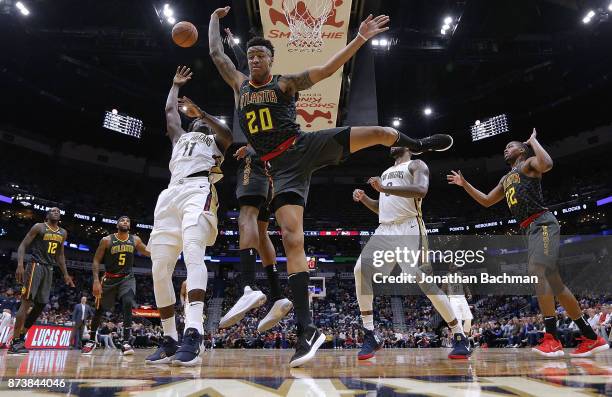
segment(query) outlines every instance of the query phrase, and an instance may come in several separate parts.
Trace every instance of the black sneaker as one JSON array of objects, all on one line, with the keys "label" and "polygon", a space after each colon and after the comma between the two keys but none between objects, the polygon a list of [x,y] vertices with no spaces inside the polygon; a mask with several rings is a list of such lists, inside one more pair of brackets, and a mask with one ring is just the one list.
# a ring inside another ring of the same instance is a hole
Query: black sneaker
[{"label": "black sneaker", "polygon": [[453,359],[468,359],[472,353],[470,348],[469,341],[466,336],[460,333],[455,333],[453,339],[453,350],[449,353],[448,358]]},{"label": "black sneaker", "polygon": [[200,346],[202,342],[202,335],[194,328],[187,328],[183,337],[181,345],[178,349],[172,361],[172,365],[183,366],[195,366],[200,365],[202,360],[200,356]]},{"label": "black sneaker", "polygon": [[177,342],[172,337],[168,336],[164,336],[163,340],[161,344],[155,352],[147,357],[145,361],[148,364],[170,364],[174,357],[178,348]]},{"label": "black sneaker", "polygon": [[370,330],[366,330],[364,334],[364,339],[361,350],[358,353],[358,360],[366,360],[375,356],[376,351],[380,350],[382,346],[382,342],[378,336],[374,332]]},{"label": "black sneaker", "polygon": [[298,328],[298,340],[295,353],[291,359],[290,363],[290,367],[297,367],[302,365],[312,359],[318,349],[325,341],[326,337],[323,333],[319,332],[317,328],[312,325],[308,325],[303,331],[299,325]]},{"label": "black sneaker", "polygon": [[420,154],[425,152],[434,151],[439,151],[437,152],[445,151],[452,147],[454,141],[453,140],[452,136],[445,134],[436,134],[418,140],[420,146],[413,148],[409,148],[413,154]]},{"label": "black sneaker", "polygon": [[23,338],[18,338],[16,339],[12,339],[9,346],[7,354],[12,355],[21,355],[26,354],[29,352],[27,348],[26,350],[25,343],[25,339]]}]

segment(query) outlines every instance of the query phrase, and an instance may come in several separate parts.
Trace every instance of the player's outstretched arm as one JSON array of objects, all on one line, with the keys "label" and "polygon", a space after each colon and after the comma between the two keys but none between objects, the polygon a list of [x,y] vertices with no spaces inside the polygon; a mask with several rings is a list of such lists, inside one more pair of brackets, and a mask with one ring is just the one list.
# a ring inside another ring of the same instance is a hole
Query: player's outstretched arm
[{"label": "player's outstretched arm", "polygon": [[37,234],[41,232],[41,228],[45,228],[43,223],[38,223],[33,225],[20,244],[17,251],[18,259],[18,263],[16,271],[16,281],[22,284],[24,281],[23,277],[24,275],[24,263],[25,253],[27,248],[33,241]]},{"label": "player's outstretched arm", "polygon": [[424,198],[428,192],[429,180],[429,170],[426,164],[420,160],[415,160],[410,165],[409,171],[413,174],[413,183],[406,186],[384,186],[380,178],[379,177],[371,178],[369,182],[373,188],[379,192],[406,198]]},{"label": "player's outstretched arm", "polygon": [[501,201],[504,197],[504,191],[501,182],[488,194],[483,193],[474,187],[468,182],[464,178],[461,171],[451,171],[451,175],[447,175],[447,180],[449,184],[454,184],[463,187],[466,192],[476,201],[484,207],[489,207]]},{"label": "player's outstretched arm", "polygon": [[146,246],[138,236],[135,236],[135,247],[138,252],[142,255],[148,257],[152,256],[150,255],[152,254],[148,251]]},{"label": "player's outstretched arm", "polygon": [[199,118],[205,121],[208,126],[212,129],[215,134],[215,139],[219,148],[223,153],[232,144],[233,140],[232,132],[227,125],[223,123],[217,118],[209,114],[203,110],[187,97],[184,96],[178,100],[181,111],[185,113],[187,116]]},{"label": "player's outstretched arm", "polygon": [[372,37],[389,29],[386,25],[390,20],[389,16],[381,15],[374,17],[371,14],[360,24],[358,36],[331,58],[323,65],[311,67],[301,73],[285,75],[279,80],[279,84],[282,90],[292,95],[299,91],[304,90],[309,88],[318,82],[332,75],[354,56],[357,51]]},{"label": "player's outstretched arm", "polygon": [[361,202],[363,204],[372,211],[377,214],[379,213],[379,201],[371,198],[361,189],[355,189],[353,193],[353,200],[357,202]]},{"label": "player's outstretched arm", "polygon": [[101,239],[97,248],[92,262],[93,284],[92,292],[95,297],[99,297],[101,294],[101,286],[99,278],[100,265],[103,260],[105,252],[109,244],[109,237],[105,237]]},{"label": "player's outstretched arm", "polygon": [[193,74],[190,70],[191,69],[184,66],[179,66],[173,79],[173,83],[168,95],[165,108],[168,135],[173,145],[174,145],[181,135],[185,132],[181,126],[181,121],[178,109],[178,97],[179,89],[190,80]]},{"label": "player's outstretched arm", "polygon": [[243,81],[247,79],[245,75],[237,70],[230,58],[224,53],[223,44],[220,32],[219,19],[223,18],[229,13],[230,7],[226,5],[226,7],[215,10],[211,15],[209,26],[209,53],[217,69],[226,83],[233,89],[236,96],[239,91],[240,86]]},{"label": "player's outstretched arm", "polygon": [[527,159],[526,165],[534,170],[540,174],[545,173],[551,170],[553,166],[553,161],[551,157],[544,148],[540,144],[536,137],[537,133],[535,127],[530,137],[526,143],[533,149],[535,155]]}]

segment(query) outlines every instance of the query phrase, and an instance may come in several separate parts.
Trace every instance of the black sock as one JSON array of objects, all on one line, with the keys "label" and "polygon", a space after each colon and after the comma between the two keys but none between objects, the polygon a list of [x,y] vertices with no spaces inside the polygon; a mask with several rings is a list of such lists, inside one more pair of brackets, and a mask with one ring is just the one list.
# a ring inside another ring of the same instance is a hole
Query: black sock
[{"label": "black sock", "polygon": [[558,338],[557,336],[556,317],[552,316],[553,317],[544,317],[545,331],[553,335],[553,337]]},{"label": "black sock", "polygon": [[278,300],[283,298],[275,263],[264,267],[270,287],[270,296],[272,303]]},{"label": "black sock", "polygon": [[392,146],[397,146],[406,147],[411,150],[416,150],[416,151],[420,150],[422,146],[419,140],[409,137],[398,130],[398,137],[394,145]]},{"label": "black sock", "polygon": [[595,340],[597,339],[597,336],[585,317],[580,317],[579,319],[573,320],[580,330],[583,336],[587,337],[588,339]]},{"label": "black sock", "polygon": [[256,249],[252,248],[240,249],[240,261],[242,286],[243,290],[245,286],[249,286],[253,289],[257,289],[255,282]]},{"label": "black sock", "polygon": [[293,300],[294,310],[298,325],[304,328],[307,326],[311,325],[312,321],[309,306],[308,292],[309,274],[308,272],[300,272],[289,275],[288,282],[293,294]]}]

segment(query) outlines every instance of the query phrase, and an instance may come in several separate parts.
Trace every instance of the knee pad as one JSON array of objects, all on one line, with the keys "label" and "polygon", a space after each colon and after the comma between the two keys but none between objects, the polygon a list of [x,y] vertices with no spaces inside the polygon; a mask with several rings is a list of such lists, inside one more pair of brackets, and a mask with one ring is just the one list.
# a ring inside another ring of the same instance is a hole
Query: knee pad
[{"label": "knee pad", "polygon": [[27,330],[28,329],[33,325],[39,316],[42,312],[45,306],[45,304],[35,302],[32,307],[31,310],[27,316],[25,322],[24,321],[24,326]]},{"label": "knee pad", "polygon": [[189,240],[184,242],[183,252],[187,271],[187,291],[198,289],[206,290],[208,278],[207,269],[204,261],[205,247],[200,241]]}]

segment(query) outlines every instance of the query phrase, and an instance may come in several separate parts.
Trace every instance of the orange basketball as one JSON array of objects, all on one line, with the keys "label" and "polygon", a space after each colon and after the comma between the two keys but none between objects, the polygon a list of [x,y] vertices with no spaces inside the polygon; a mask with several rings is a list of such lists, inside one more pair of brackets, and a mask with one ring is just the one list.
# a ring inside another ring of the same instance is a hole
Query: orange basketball
[{"label": "orange basketball", "polygon": [[174,25],[172,32],[172,38],[175,44],[181,47],[189,47],[193,46],[196,42],[198,38],[198,32],[196,28],[192,23],[185,21],[181,21]]}]

